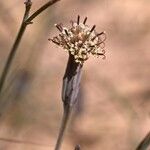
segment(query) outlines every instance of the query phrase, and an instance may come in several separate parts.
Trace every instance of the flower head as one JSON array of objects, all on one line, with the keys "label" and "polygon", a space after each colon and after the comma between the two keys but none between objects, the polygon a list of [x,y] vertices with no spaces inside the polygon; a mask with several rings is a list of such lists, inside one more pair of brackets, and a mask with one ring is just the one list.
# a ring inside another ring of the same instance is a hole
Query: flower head
[{"label": "flower head", "polygon": [[53,39],[48,39],[50,40],[57,45],[62,47],[72,55],[74,56],[75,62],[82,64],[88,59],[91,54],[97,56],[103,56],[104,59],[105,55],[105,51],[104,49],[105,45],[104,40],[105,42],[106,38],[105,32],[97,33],[95,30],[95,24],[91,29],[87,24],[86,26],[87,16],[84,20],[82,24],[82,22],[80,22],[80,17],[79,15],[76,22],[72,21],[71,22],[72,25],[71,28],[68,28],[64,27],[60,24],[55,24],[55,25],[60,32],[61,33],[57,36],[52,38]]}]

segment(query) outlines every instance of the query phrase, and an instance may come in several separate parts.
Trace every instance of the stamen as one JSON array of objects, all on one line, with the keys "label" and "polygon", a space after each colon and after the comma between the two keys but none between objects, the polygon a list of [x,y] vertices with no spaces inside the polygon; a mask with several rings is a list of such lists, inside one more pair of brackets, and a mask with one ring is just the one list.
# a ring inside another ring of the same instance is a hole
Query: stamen
[{"label": "stamen", "polygon": [[106,51],[103,49],[102,52],[104,55]]},{"label": "stamen", "polygon": [[58,42],[59,40],[59,38],[57,36],[53,38],[57,39]]},{"label": "stamen", "polygon": [[105,59],[106,58],[105,54],[105,50],[103,50],[100,52],[95,53],[100,56],[100,55],[104,57],[101,59]]},{"label": "stamen", "polygon": [[90,32],[91,32],[95,29],[96,25],[95,25],[91,28]]},{"label": "stamen", "polygon": [[91,39],[92,41],[95,40],[95,38],[105,33],[103,32],[97,34]]},{"label": "stamen", "polygon": [[104,55],[104,53],[99,53],[98,51],[97,55]]},{"label": "stamen", "polygon": [[105,50],[104,49],[100,51],[102,52],[98,52],[95,54],[100,55],[105,55]]},{"label": "stamen", "polygon": [[53,42],[54,43],[58,45],[59,45],[61,44],[53,39],[51,39],[49,38],[48,40]]},{"label": "stamen", "polygon": [[85,24],[87,20],[87,17],[86,17],[83,22],[83,24]]},{"label": "stamen", "polygon": [[78,26],[80,22],[80,16],[78,14],[77,21]]},{"label": "stamen", "polygon": [[93,45],[88,46],[91,48],[96,47]]},{"label": "stamen", "polygon": [[74,21],[72,19],[70,22],[73,28],[73,25]]},{"label": "stamen", "polygon": [[81,23],[80,19],[81,21],[80,15],[77,16],[77,21],[70,21],[71,25],[70,26],[72,27],[68,28],[62,26],[64,25],[60,24],[57,24],[55,25],[56,27],[60,32],[58,36],[53,38],[54,39],[48,39],[57,45],[61,46],[61,47],[69,52],[69,54],[74,56],[75,62],[82,64],[88,59],[91,54],[98,57],[98,56],[102,56],[104,60],[105,56],[105,50],[104,52],[105,47],[105,44],[106,36],[105,32],[103,32],[97,33],[95,29],[96,27],[96,25],[94,25],[90,28],[87,24],[86,26],[87,18],[86,16]]},{"label": "stamen", "polygon": [[62,32],[62,26],[59,24],[55,24],[56,28],[61,32]]},{"label": "stamen", "polygon": [[63,25],[64,24],[60,23],[58,24],[61,29],[62,31],[63,29]]},{"label": "stamen", "polygon": [[58,37],[54,37],[53,40],[54,40],[59,43],[60,43],[60,39]]},{"label": "stamen", "polygon": [[93,50],[95,46],[91,46],[93,45],[89,46],[89,49],[86,51],[89,53]]},{"label": "stamen", "polygon": [[69,36],[68,31],[66,29],[64,30],[67,36]]},{"label": "stamen", "polygon": [[66,46],[70,49],[70,47],[67,42],[61,34],[58,35],[62,38],[63,42],[65,42]]},{"label": "stamen", "polygon": [[107,37],[106,36],[105,31],[102,32],[96,35],[99,36],[103,35],[103,39],[101,39],[101,41],[105,41]]},{"label": "stamen", "polygon": [[91,36],[90,35],[95,28],[96,26],[95,24],[91,29],[89,33],[90,34],[87,34],[85,39],[84,39],[82,44],[81,47],[82,47],[86,40],[89,40],[87,39]]},{"label": "stamen", "polygon": [[106,33],[102,32],[100,33],[98,33],[97,36],[99,36]]},{"label": "stamen", "polygon": [[91,39],[92,41],[95,40],[96,36],[97,37],[97,35],[95,36]]},{"label": "stamen", "polygon": [[95,45],[100,46],[101,49],[105,48],[105,43],[103,41],[98,43]]}]

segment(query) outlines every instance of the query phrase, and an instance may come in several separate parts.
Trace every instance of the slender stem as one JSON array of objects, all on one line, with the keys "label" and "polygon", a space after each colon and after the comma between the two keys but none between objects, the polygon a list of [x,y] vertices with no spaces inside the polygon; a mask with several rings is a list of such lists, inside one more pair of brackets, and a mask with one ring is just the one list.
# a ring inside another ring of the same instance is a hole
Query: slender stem
[{"label": "slender stem", "polygon": [[60,150],[61,144],[63,140],[65,130],[67,126],[68,121],[71,113],[72,108],[73,110],[74,105],[76,102],[78,98],[79,89],[80,85],[81,75],[82,65],[79,65],[81,64],[75,62],[74,57],[73,55],[69,54],[69,57],[65,73],[63,78],[62,95],[62,99],[64,108],[64,112],[61,126],[58,137],[56,144],[55,150]]},{"label": "slender stem", "polygon": [[60,150],[61,145],[64,137],[65,130],[67,126],[71,112],[71,109],[69,105],[65,108],[67,109],[64,109],[64,112],[62,120],[60,129],[56,144],[55,149],[56,150]]},{"label": "slender stem", "polygon": [[2,91],[7,75],[12,63],[15,56],[16,52],[21,40],[25,30],[26,30],[27,25],[31,23],[32,20],[45,10],[50,6],[57,2],[58,1],[60,0],[52,0],[48,2],[41,7],[36,11],[29,17],[29,13],[31,8],[32,3],[31,0],[26,0],[27,1],[25,3],[26,7],[23,19],[18,33],[14,43],[12,47],[9,55],[3,70],[2,73],[1,77],[0,78],[0,96],[2,92]]},{"label": "slender stem", "polygon": [[18,47],[23,35],[27,25],[25,21],[29,14],[31,6],[31,2],[29,1],[25,3],[26,7],[23,19],[18,33],[14,43],[12,47],[9,55],[3,70],[2,73],[0,80],[0,94],[1,94],[6,78],[11,65],[14,57],[16,53]]},{"label": "slender stem", "polygon": [[59,1],[61,0],[51,0],[49,1],[41,7],[36,11],[29,17],[28,17],[26,21],[29,22],[30,22],[36,17],[50,6]]}]

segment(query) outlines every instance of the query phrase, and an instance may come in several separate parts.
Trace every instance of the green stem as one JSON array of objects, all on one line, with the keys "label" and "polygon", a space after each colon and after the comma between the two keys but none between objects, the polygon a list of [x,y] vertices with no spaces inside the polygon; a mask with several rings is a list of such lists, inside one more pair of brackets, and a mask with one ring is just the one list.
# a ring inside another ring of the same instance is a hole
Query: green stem
[{"label": "green stem", "polygon": [[2,91],[6,78],[8,74],[8,72],[12,63],[18,47],[19,45],[25,30],[27,25],[28,25],[25,21],[29,14],[31,6],[31,2],[26,2],[25,5],[26,3],[26,7],[23,19],[18,33],[14,43],[12,47],[9,55],[3,70],[2,73],[0,80],[0,96],[2,92]]},{"label": "green stem", "polygon": [[63,116],[61,125],[59,133],[56,144],[55,149],[56,150],[60,150],[61,145],[63,140],[65,131],[68,123],[71,112],[71,110],[70,106],[66,106],[68,107],[65,107]]}]

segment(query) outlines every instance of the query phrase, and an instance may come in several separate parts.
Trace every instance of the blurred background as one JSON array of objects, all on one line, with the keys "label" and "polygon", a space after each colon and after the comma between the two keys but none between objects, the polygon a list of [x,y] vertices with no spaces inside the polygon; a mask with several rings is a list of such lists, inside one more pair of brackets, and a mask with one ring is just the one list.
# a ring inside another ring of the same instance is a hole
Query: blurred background
[{"label": "blurred background", "polygon": [[[49,42],[48,38],[52,37],[58,34],[57,30],[54,26],[55,23],[62,23],[66,26],[70,26],[70,20],[76,20],[78,13],[83,20],[87,15],[88,19],[87,24],[92,27],[93,23],[97,25],[97,32],[106,31],[107,35],[106,46],[106,59],[97,58],[91,57],[84,65],[81,89],[79,102],[78,102],[66,134],[62,148],[66,150],[73,150],[76,143],[80,144],[83,150],[101,150],[99,149],[111,150],[115,149],[122,150],[134,150],[150,129],[150,43],[150,17],[149,0],[128,0],[124,1],[120,0],[62,0],[51,7],[35,19],[33,24],[28,26],[19,47],[8,76],[3,91],[2,98],[0,102],[0,149],[5,150],[49,150],[54,148],[60,125],[63,109],[61,98],[61,94],[62,80],[68,57],[67,53],[62,49]],[[23,0],[9,0],[5,1],[0,1],[0,71],[1,73],[19,28],[24,12],[24,7]],[[47,0],[33,0],[31,13],[44,4]]]}]

